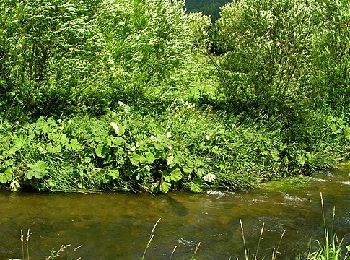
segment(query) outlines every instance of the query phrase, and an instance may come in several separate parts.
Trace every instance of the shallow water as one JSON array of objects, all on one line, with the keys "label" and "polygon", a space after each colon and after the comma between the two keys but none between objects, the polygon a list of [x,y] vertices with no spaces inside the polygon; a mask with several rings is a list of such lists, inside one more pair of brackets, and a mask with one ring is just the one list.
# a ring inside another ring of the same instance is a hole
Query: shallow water
[{"label": "shallow water", "polygon": [[[174,193],[160,196],[107,193],[95,194],[41,194],[0,192],[0,259],[22,258],[20,235],[22,229],[24,233],[30,228],[29,251],[31,259],[43,259],[50,254],[51,249],[58,250],[61,245],[72,245],[64,250],[62,259],[136,259],[140,258],[149,239],[153,226],[157,220],[161,218],[155,230],[153,240],[146,253],[146,259],[169,259],[174,248],[176,246],[172,259],[189,259],[200,242],[196,255],[197,259],[224,259],[241,257],[244,252],[239,222],[242,218],[247,245],[251,252],[255,254],[262,223],[265,227],[257,259],[270,258],[273,248],[279,246],[279,259],[292,259],[306,250],[309,241],[322,238],[322,214],[319,193],[323,193],[329,228],[333,225],[331,220],[333,206],[337,207],[334,228],[339,235],[345,238],[345,243],[350,242],[350,169],[345,168],[328,174],[319,174],[307,185],[281,185],[277,183],[268,184],[259,189],[244,193],[232,193],[210,192],[206,194]],[[280,237],[285,229],[286,233],[279,244]]]}]

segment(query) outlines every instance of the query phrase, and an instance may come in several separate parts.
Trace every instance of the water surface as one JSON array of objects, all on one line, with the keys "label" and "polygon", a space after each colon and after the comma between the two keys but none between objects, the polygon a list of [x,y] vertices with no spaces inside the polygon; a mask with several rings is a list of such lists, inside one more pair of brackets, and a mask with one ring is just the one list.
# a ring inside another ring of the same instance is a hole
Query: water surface
[{"label": "water surface", "polygon": [[[264,223],[265,229],[259,252],[259,258],[270,258],[273,248],[279,246],[280,259],[292,259],[306,250],[308,241],[322,238],[322,217],[319,194],[323,193],[330,229],[332,225],[331,217],[333,205],[336,207],[336,217],[333,225],[338,234],[344,238],[347,244],[350,240],[350,170],[345,168],[331,173],[316,175],[308,185],[280,185],[276,183],[245,193],[226,193],[210,192],[206,194],[175,193],[159,196],[109,193],[93,194],[41,194],[0,192],[0,259],[21,258],[22,254],[20,235],[22,229],[24,233],[30,228],[29,249],[31,259],[43,259],[50,254],[50,250],[58,250],[61,245],[71,245],[62,253],[63,259],[137,259],[142,255],[156,221],[161,218],[155,230],[153,240],[146,254],[146,259],[169,259],[174,248],[176,246],[172,259],[189,259],[200,241],[196,259],[234,259],[243,255],[243,248],[239,220],[243,222],[245,236],[251,252],[255,252],[262,224]],[[279,245],[280,237],[285,229],[286,233]]]}]

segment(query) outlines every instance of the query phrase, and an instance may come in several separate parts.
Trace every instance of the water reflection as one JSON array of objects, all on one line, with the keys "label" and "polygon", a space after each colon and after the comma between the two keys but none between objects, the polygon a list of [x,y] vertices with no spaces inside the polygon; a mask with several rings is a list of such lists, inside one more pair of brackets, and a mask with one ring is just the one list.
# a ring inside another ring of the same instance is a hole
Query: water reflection
[{"label": "water reflection", "polygon": [[66,252],[66,259],[75,259],[80,256],[84,259],[138,259],[142,254],[153,226],[158,218],[162,218],[156,229],[154,239],[145,257],[149,259],[168,259],[176,245],[177,247],[172,259],[190,259],[197,245],[201,242],[197,255],[198,259],[227,259],[231,256],[235,259],[243,254],[241,235],[239,220],[242,219],[248,246],[255,253],[261,226],[265,223],[264,238],[261,243],[260,258],[271,256],[272,249],[279,244],[281,234],[286,230],[285,236],[280,244],[281,259],[292,259],[306,249],[310,238],[314,239],[322,237],[319,191],[323,192],[325,199],[326,214],[331,217],[333,204],[337,209],[335,228],[340,236],[344,236],[346,241],[350,241],[349,178],[347,170],[335,172],[334,176],[321,175],[314,178],[309,185],[299,187],[294,185],[263,188],[246,193],[233,194],[229,193],[221,194],[211,192],[203,194],[173,193],[156,197],[145,194],[134,195],[126,194],[58,194],[0,193],[0,259],[21,258],[20,230],[31,229],[30,252],[32,259],[42,259],[50,254],[50,250],[57,249],[62,245],[71,245]]}]

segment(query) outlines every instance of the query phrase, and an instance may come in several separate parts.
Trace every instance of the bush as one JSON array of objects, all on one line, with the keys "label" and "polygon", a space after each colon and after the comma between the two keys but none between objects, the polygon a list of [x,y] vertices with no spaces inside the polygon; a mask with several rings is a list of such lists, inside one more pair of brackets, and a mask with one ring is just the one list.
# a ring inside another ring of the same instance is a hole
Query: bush
[{"label": "bush", "polygon": [[350,59],[345,53],[349,53],[349,32],[348,27],[349,15],[348,11],[349,1],[327,1],[281,0],[277,1],[271,0],[256,1],[250,0],[240,0],[227,5],[221,10],[221,17],[217,22],[217,44],[224,52],[221,58],[221,65],[224,75],[221,79],[221,86],[233,105],[240,109],[262,111],[269,115],[282,115],[290,121],[311,109],[330,107],[337,109],[347,107],[349,103],[349,89],[347,69]]},{"label": "bush", "polygon": [[68,115],[80,112],[87,112],[91,114],[102,114],[116,105],[117,101],[134,102],[141,98],[147,89],[152,92],[152,88],[171,85],[172,78],[177,69],[184,65],[193,45],[187,19],[180,2],[152,0],[142,1],[82,1],[74,0],[64,1],[58,0],[47,2],[37,0],[28,2],[5,1],[1,4],[0,33],[0,54],[1,110],[7,110],[6,116],[14,118],[21,116],[34,117],[64,114]]}]

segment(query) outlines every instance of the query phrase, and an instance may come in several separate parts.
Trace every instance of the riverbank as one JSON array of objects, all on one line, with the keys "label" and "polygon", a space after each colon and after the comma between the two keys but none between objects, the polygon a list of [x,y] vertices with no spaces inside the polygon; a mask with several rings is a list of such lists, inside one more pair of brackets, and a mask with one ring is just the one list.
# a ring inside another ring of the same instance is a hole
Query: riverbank
[{"label": "riverbank", "polygon": [[[238,117],[226,116],[222,113],[202,111],[189,103],[177,105],[175,109],[158,116],[142,114],[126,104],[120,104],[119,110],[98,118],[84,116],[67,119],[41,118],[34,123],[18,124],[2,123],[0,127],[3,172],[0,179],[0,183],[15,191],[22,188],[49,191],[103,190],[165,192],[172,190],[188,190],[199,192],[208,189],[231,190],[251,189],[259,183],[290,176],[304,174],[309,175],[318,170],[332,167],[345,158],[348,147],[340,125],[335,135],[332,129],[327,127],[323,138],[315,139],[314,143],[309,143],[306,150],[305,143],[289,144],[285,141],[284,133],[278,129],[271,131],[262,123],[239,121]],[[323,123],[328,126],[331,121]]]},{"label": "riverbank", "polygon": [[[206,16],[199,13],[187,14],[181,2],[153,0],[116,2],[100,0],[89,3],[75,0],[65,1],[58,0],[53,4],[34,1],[17,4],[5,3],[0,11],[0,185],[10,190],[66,191],[89,190],[165,193],[176,190],[198,192],[209,189],[226,190],[246,190],[266,181],[299,175],[310,175],[321,169],[330,168],[349,158],[350,146],[350,94],[348,71],[350,37],[347,30],[346,1],[321,3],[295,0],[288,2],[267,0],[263,3],[242,1],[225,6],[215,24]],[[329,9],[338,14],[336,19],[330,18]]]}]

